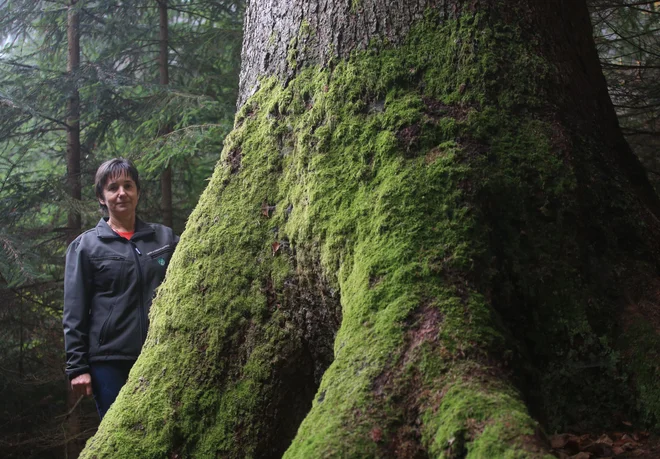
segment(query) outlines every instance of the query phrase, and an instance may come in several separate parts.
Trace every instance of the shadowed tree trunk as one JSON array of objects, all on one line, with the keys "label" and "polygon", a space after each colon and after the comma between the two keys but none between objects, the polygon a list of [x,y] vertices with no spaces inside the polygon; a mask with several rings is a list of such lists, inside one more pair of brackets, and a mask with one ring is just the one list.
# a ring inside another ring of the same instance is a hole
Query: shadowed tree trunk
[{"label": "shadowed tree trunk", "polygon": [[[80,18],[76,0],[72,0],[68,6],[67,23],[67,36],[68,44],[67,71],[70,77],[70,91],[67,102],[67,146],[66,155],[68,192],[73,201],[67,217],[67,244],[71,243],[81,232],[81,218],[79,208],[75,205],[80,202],[82,197],[81,172],[80,115],[80,98],[77,83],[77,74],[80,63]],[[66,424],[67,431],[66,436],[71,439],[65,445],[67,457],[77,457],[82,449],[82,443],[78,438],[81,431],[80,411],[76,409],[77,399],[71,390],[68,378],[65,377],[65,385],[68,407],[73,410]]]},{"label": "shadowed tree trunk", "polygon": [[190,219],[154,304],[148,340],[124,390],[83,454],[87,457],[299,457],[545,457],[549,451],[543,430],[605,428],[623,421],[656,426],[660,409],[656,367],[658,314],[659,204],[640,165],[621,136],[595,52],[587,9],[584,1],[334,0],[324,1],[274,0],[251,3],[247,11],[239,112],[213,178]]},{"label": "shadowed tree trunk", "polygon": [[[79,68],[80,60],[80,27],[79,12],[76,6],[76,1],[72,0],[68,8],[68,19],[67,28],[68,48],[67,71],[71,77],[71,87],[67,102],[67,180],[69,193],[74,203],[81,201],[81,191],[80,164],[81,160],[80,147],[80,99],[76,79],[76,74]],[[79,209],[74,207],[68,212],[68,233],[67,242],[71,242],[81,231],[81,219]]]}]

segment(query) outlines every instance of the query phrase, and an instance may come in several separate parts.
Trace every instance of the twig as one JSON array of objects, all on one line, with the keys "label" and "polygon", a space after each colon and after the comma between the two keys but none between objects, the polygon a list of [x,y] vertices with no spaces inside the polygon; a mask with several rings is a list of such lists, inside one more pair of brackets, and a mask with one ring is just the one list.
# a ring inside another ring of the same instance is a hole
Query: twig
[{"label": "twig", "polygon": [[78,406],[84,397],[84,395],[81,395],[78,399],[77,401],[71,409],[66,413],[62,415],[55,417],[56,420],[63,418],[68,418]]}]

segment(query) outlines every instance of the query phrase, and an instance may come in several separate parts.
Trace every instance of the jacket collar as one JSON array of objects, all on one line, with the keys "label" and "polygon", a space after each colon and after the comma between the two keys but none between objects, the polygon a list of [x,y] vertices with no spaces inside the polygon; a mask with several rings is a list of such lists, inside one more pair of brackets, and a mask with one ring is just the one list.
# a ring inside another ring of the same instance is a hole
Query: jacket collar
[{"label": "jacket collar", "polygon": [[[107,223],[109,217],[102,217],[99,221],[96,227],[97,237],[107,239],[116,239],[121,237],[113,231]],[[136,217],[135,232],[131,239],[141,238],[156,233],[152,226],[144,222],[140,219]]]}]

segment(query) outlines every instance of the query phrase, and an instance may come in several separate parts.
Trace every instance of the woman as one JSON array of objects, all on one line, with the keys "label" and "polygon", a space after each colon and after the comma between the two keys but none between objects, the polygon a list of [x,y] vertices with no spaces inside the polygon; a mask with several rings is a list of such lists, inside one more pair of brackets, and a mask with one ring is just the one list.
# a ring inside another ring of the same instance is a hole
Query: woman
[{"label": "woman", "polygon": [[109,215],[102,218],[94,229],[88,230],[72,242],[67,250],[64,287],[64,309],[63,320],[67,361],[66,371],[75,395],[94,395],[100,417],[103,417],[126,381],[130,370],[140,352],[147,333],[148,315],[155,289],[161,284],[178,239],[169,228],[159,224],[145,223],[135,216],[140,194],[139,173],[130,162],[121,158],[115,158],[102,164],[96,172],[95,192],[101,206]]}]

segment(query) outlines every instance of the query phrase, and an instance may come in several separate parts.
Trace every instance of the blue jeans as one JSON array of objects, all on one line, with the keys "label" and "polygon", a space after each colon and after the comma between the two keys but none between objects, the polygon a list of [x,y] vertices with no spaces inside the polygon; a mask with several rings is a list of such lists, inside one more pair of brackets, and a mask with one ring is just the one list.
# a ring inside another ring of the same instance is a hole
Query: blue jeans
[{"label": "blue jeans", "polygon": [[135,361],[115,360],[111,361],[94,362],[90,364],[90,371],[92,382],[92,389],[98,412],[101,419],[103,418],[110,407],[115,400],[120,390],[126,382],[131,368]]}]

